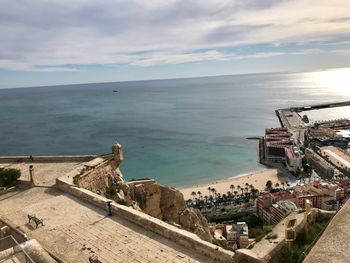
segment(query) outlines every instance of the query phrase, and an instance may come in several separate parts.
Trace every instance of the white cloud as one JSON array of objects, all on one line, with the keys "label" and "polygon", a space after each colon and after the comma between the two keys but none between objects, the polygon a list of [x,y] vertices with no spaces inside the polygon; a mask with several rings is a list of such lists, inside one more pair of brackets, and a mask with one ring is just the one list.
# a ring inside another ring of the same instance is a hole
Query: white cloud
[{"label": "white cloud", "polygon": [[201,61],[258,58],[284,55],[285,51],[263,51],[244,55],[221,52],[219,49],[241,45],[270,44],[280,49],[284,43],[299,42],[307,43],[314,41],[329,43],[328,40],[350,34],[350,2],[346,0],[294,0],[279,1],[275,0],[254,1],[238,0],[187,1],[183,0],[154,1],[122,0],[115,1],[79,0],[72,1],[64,0],[47,1],[43,0],[30,1],[0,0],[0,68],[30,71],[77,70],[70,66],[65,65],[130,64],[140,66],[150,66],[160,64],[172,64]]}]

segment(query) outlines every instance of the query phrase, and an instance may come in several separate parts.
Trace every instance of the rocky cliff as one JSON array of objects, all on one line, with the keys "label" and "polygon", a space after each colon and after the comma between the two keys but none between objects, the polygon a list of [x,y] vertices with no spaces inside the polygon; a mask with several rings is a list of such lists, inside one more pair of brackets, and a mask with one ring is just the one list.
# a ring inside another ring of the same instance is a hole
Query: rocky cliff
[{"label": "rocky cliff", "polygon": [[207,221],[197,209],[187,207],[182,193],[176,189],[158,184],[151,180],[142,180],[134,182],[125,182],[125,181],[119,169],[119,166],[123,159],[123,154],[121,145],[113,145],[112,149],[113,153],[113,158],[106,160],[97,160],[81,171],[81,174],[77,175],[75,181],[78,186],[87,189],[96,193],[104,195],[121,203],[129,205],[147,214],[164,221],[178,225],[187,230],[196,234],[203,239],[210,242],[212,238]]}]

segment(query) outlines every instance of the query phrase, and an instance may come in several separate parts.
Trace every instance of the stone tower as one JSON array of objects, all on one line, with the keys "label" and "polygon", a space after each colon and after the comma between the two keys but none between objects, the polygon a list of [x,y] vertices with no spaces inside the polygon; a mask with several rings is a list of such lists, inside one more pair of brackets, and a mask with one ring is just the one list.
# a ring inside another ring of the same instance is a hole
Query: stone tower
[{"label": "stone tower", "polygon": [[112,146],[112,150],[113,158],[116,163],[117,167],[119,167],[119,166],[123,160],[123,150],[121,145],[119,144],[113,144]]}]

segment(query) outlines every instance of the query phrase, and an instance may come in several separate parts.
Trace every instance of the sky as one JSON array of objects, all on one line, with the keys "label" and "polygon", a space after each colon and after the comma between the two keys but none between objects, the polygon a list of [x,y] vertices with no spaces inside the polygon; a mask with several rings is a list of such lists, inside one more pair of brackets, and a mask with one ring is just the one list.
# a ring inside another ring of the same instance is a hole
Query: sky
[{"label": "sky", "polygon": [[297,72],[346,67],[350,67],[350,0],[176,0],[6,0],[0,0],[0,88],[5,88],[48,85],[152,79],[272,72]]}]

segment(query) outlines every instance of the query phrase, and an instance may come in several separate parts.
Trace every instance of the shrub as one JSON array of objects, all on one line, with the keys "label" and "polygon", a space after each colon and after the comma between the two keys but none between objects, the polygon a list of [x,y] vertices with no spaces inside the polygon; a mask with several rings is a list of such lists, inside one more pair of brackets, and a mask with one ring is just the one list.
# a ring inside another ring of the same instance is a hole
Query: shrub
[{"label": "shrub", "polygon": [[123,205],[128,206],[128,202],[124,199],[121,199],[118,195],[119,190],[117,186],[112,186],[110,187],[106,187],[106,191],[105,195],[106,197],[115,201],[119,204]]},{"label": "shrub", "polygon": [[126,200],[118,198],[117,196],[116,198],[113,199],[117,202],[117,203],[121,205],[128,206],[128,202]]},{"label": "shrub", "polygon": [[21,175],[21,171],[19,169],[9,168],[0,168],[0,186],[3,187],[10,187],[15,185],[17,180]]},{"label": "shrub", "polygon": [[79,178],[80,178],[80,174],[78,174],[74,176],[73,179],[73,184],[78,186]]},{"label": "shrub", "polygon": [[221,223],[226,221],[245,222],[247,223],[250,228],[261,227],[262,227],[263,223],[262,220],[255,215],[249,212],[238,212],[236,213],[220,214],[218,215],[210,216],[207,218],[209,222]]},{"label": "shrub", "polygon": [[266,238],[266,239],[270,240],[271,239],[275,239],[279,236],[277,234],[273,234],[271,233],[267,235]]},{"label": "shrub", "polygon": [[250,228],[249,231],[249,237],[251,238],[255,238],[258,243],[265,235],[266,235],[272,231],[272,227],[270,226],[262,226],[264,227]]}]

